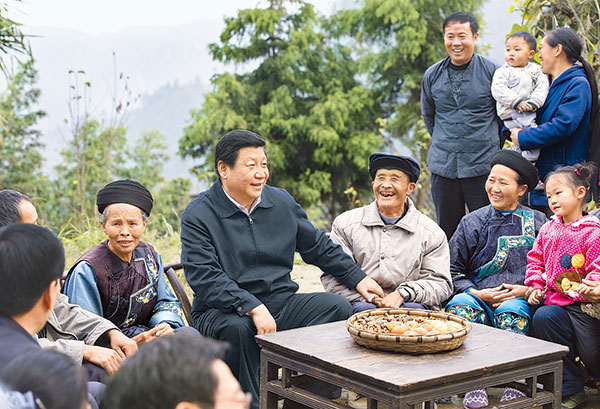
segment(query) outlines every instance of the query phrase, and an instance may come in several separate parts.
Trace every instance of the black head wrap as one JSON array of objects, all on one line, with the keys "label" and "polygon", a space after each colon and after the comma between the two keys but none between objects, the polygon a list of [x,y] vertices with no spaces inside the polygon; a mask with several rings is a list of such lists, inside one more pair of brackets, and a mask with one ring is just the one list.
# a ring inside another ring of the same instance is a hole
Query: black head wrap
[{"label": "black head wrap", "polygon": [[369,158],[369,171],[372,179],[374,179],[378,169],[396,169],[400,170],[406,174],[411,182],[415,183],[418,179],[420,175],[420,166],[412,157],[385,153],[372,153]]},{"label": "black head wrap", "polygon": [[539,179],[537,170],[533,164],[522,156],[519,152],[508,150],[501,150],[494,155],[491,162],[491,167],[497,164],[503,165],[515,171],[520,175],[524,182],[528,187],[528,191],[530,191],[536,187]]},{"label": "black head wrap", "polygon": [[99,212],[102,214],[106,207],[112,204],[119,203],[125,203],[133,205],[141,209],[145,214],[149,216],[153,206],[153,198],[150,192],[144,186],[137,182],[132,180],[127,179],[125,180],[119,180],[108,184],[97,193],[97,207]]}]

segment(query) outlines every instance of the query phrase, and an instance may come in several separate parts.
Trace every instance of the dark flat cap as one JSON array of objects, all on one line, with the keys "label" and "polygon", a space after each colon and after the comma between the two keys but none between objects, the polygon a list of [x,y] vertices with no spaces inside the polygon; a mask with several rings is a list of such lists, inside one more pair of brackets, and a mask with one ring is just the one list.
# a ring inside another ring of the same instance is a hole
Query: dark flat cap
[{"label": "dark flat cap", "polygon": [[385,153],[372,153],[369,158],[369,171],[372,179],[374,179],[378,169],[396,169],[400,170],[406,174],[411,182],[416,182],[420,175],[420,167],[417,161],[408,156]]},{"label": "dark flat cap", "polygon": [[518,152],[510,150],[501,150],[494,155],[491,162],[491,167],[497,164],[503,165],[515,171],[520,175],[524,182],[528,187],[528,191],[530,191],[536,187],[539,179],[538,172],[534,165],[526,159]]},{"label": "dark flat cap", "polygon": [[125,203],[133,205],[139,208],[149,216],[153,206],[153,198],[150,192],[141,184],[133,180],[125,179],[127,180],[119,180],[108,184],[97,193],[97,207],[99,212],[102,214],[106,207],[112,204],[119,203]]}]

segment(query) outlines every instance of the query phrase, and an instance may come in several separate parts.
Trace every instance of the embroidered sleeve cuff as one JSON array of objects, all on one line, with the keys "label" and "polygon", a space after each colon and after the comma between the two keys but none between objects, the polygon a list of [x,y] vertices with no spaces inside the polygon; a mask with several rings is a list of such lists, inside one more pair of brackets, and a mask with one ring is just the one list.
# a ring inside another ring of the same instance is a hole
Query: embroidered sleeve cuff
[{"label": "embroidered sleeve cuff", "polygon": [[172,327],[177,328],[181,327],[184,325],[181,317],[177,314],[171,311],[161,311],[154,314],[151,318],[149,323],[151,328],[162,322],[168,322]]}]

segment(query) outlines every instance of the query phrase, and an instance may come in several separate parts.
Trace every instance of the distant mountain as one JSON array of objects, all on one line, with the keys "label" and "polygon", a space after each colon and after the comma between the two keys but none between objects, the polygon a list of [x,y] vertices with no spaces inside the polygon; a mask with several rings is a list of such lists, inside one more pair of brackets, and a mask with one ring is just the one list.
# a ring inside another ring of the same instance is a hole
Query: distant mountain
[{"label": "distant mountain", "polygon": [[152,129],[156,129],[163,133],[168,147],[167,153],[170,157],[164,168],[164,176],[168,179],[181,176],[189,176],[188,169],[194,165],[194,160],[183,160],[177,156],[178,142],[183,135],[183,129],[190,119],[190,110],[202,106],[203,96],[208,87],[198,79],[192,82],[184,84],[175,83],[163,86],[151,94],[142,95],[139,104],[139,108],[132,111],[127,123],[128,127],[127,134],[128,138],[138,138],[145,132]]},{"label": "distant mountain", "polygon": [[[128,79],[128,87],[135,94],[141,94],[141,98],[134,106],[130,116],[132,131],[128,135],[135,136],[145,129],[157,128],[167,135],[171,143],[180,137],[172,130],[178,126],[182,129],[190,108],[199,106],[211,76],[223,69],[221,64],[213,62],[208,53],[208,44],[217,40],[222,23],[215,20],[204,20],[193,24],[176,27],[137,27],[96,37],[56,28],[42,28],[32,33],[31,45],[39,74],[38,86],[42,91],[40,107],[47,112],[47,117],[40,122],[40,128],[43,134],[42,142],[46,145],[47,168],[53,168],[59,153],[68,137],[68,129],[63,121],[69,118],[68,104],[69,92],[69,70],[85,70],[85,80],[91,83],[91,103],[89,110],[92,117],[105,118],[110,107],[116,78],[122,73]],[[139,117],[146,118],[148,124],[146,128],[140,121]],[[173,96],[167,96],[169,90],[173,91]],[[147,108],[152,114],[144,114]],[[167,174],[175,174],[167,170]]]}]

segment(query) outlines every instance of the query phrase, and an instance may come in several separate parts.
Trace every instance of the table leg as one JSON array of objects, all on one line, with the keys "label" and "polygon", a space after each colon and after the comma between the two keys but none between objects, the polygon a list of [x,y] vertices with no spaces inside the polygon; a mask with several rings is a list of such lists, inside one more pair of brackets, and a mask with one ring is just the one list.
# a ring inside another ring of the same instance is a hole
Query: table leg
[{"label": "table leg", "polygon": [[277,395],[267,390],[267,382],[278,379],[278,374],[279,366],[269,361],[264,355],[262,349],[261,351],[260,380],[260,390],[259,401],[260,399],[259,407],[262,409],[277,409]]},{"label": "table leg", "polygon": [[378,404],[377,400],[371,398],[367,398],[367,409],[376,409],[378,408]]},{"label": "table leg", "polygon": [[540,382],[544,385],[544,390],[548,391],[553,393],[554,397],[554,402],[543,405],[543,409],[560,409],[562,405],[562,368],[563,364],[561,359],[557,364],[555,368],[552,372],[539,377]]}]

